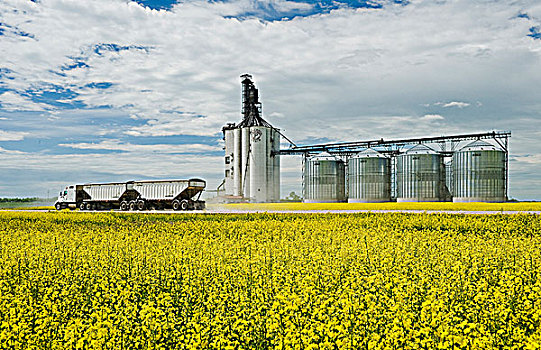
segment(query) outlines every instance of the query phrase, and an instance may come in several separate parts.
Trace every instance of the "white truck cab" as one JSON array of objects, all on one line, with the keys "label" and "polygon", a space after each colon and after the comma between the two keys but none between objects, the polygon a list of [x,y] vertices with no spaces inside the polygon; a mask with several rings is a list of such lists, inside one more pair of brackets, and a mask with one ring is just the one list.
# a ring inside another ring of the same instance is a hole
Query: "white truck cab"
[{"label": "white truck cab", "polygon": [[77,206],[77,189],[82,185],[70,185],[66,186],[64,190],[60,192],[57,200],[55,203],[55,209],[58,210],[67,209],[65,208],[75,209]]}]

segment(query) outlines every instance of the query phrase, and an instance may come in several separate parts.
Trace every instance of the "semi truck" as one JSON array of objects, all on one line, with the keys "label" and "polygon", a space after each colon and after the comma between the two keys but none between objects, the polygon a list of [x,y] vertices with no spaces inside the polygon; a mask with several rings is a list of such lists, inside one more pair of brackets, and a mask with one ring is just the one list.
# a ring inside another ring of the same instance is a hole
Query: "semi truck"
[{"label": "semi truck", "polygon": [[92,210],[105,210],[118,209],[123,211],[172,209],[177,210],[201,210],[205,208],[205,202],[199,199],[206,186],[206,182],[201,179],[194,178],[187,180],[130,181],[126,182],[77,184],[67,186],[60,194],[55,204],[55,210],[69,209]]}]

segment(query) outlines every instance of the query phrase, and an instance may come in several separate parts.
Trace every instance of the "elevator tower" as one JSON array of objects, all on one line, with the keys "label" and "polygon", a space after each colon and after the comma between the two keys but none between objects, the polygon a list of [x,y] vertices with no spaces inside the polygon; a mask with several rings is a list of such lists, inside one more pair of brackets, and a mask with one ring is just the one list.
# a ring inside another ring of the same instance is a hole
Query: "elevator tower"
[{"label": "elevator tower", "polygon": [[259,93],[252,80],[252,76],[244,73],[241,77],[242,91],[242,121],[238,124],[230,123],[222,128],[225,144],[225,195],[255,202],[278,202],[280,198],[280,160],[277,154],[280,150],[280,133],[262,117],[262,105],[259,99]]}]

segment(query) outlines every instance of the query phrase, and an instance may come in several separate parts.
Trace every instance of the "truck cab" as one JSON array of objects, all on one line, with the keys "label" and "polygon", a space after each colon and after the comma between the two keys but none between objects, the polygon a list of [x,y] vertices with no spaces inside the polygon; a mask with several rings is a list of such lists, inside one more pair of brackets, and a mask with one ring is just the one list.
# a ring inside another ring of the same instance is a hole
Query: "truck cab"
[{"label": "truck cab", "polygon": [[56,210],[60,210],[68,208],[71,209],[75,209],[77,206],[77,193],[80,185],[70,185],[66,186],[64,190],[60,192],[57,200],[54,205]]}]

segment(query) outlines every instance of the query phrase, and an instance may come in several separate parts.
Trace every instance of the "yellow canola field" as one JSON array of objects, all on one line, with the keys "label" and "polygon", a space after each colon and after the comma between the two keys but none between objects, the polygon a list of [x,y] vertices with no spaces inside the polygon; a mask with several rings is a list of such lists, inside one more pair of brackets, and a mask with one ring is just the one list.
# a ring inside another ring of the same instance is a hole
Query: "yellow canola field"
[{"label": "yellow canola field", "polygon": [[215,207],[224,209],[245,210],[274,211],[316,210],[410,210],[433,211],[516,211],[541,211],[541,202],[517,202],[495,203],[464,203],[442,202],[409,202],[399,203],[395,202],[375,203],[306,203],[291,202],[287,203],[248,203],[236,204],[208,205],[211,209]]},{"label": "yellow canola field", "polygon": [[0,349],[427,349],[537,349],[541,343],[541,219],[539,215],[362,214],[320,214],[174,215],[99,213],[25,213],[3,212],[0,216]]}]

